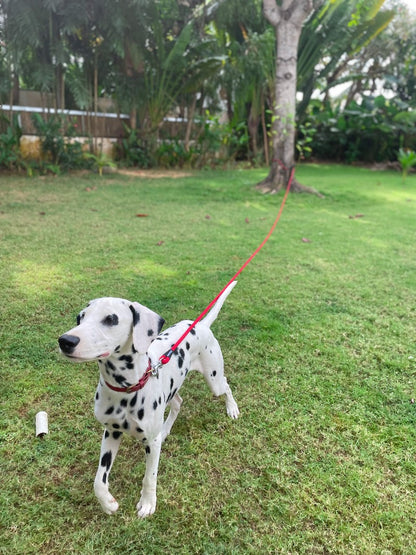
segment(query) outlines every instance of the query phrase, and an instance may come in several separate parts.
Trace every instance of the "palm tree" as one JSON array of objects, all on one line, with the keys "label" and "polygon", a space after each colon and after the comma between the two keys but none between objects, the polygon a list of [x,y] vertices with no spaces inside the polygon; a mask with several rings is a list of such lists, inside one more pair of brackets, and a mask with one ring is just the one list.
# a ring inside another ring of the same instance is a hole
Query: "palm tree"
[{"label": "palm tree", "polygon": [[368,0],[364,3],[359,0],[334,0],[325,3],[314,10],[313,14],[305,24],[300,37],[298,59],[298,91],[302,92],[302,99],[298,107],[298,118],[302,117],[310,101],[313,91],[320,87],[328,93],[330,89],[344,81],[351,80],[356,84],[364,74],[363,70],[357,72],[355,67],[351,72],[352,61],[357,59],[357,54],[361,51],[383,31],[395,16],[394,10],[380,11],[384,0]]}]

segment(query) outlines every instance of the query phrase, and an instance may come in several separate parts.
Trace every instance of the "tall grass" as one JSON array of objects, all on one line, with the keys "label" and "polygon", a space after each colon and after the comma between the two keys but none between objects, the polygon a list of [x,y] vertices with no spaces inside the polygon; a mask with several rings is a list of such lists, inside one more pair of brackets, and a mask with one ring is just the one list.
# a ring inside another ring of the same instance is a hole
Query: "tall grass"
[{"label": "tall grass", "polygon": [[[2,484],[0,495],[0,553],[146,553],[416,553],[415,503],[416,475],[416,390],[415,293],[416,279],[416,179],[410,175],[404,185],[399,174],[347,167],[306,165],[297,170],[297,179],[320,190],[326,196],[291,195],[274,236],[243,274],[213,327],[223,349],[227,375],[242,414],[236,423],[227,418],[222,400],[213,402],[201,377],[192,374],[184,385],[182,410],[162,451],[156,514],[142,522],[134,514],[144,468],[144,455],[137,443],[125,437],[112,473],[112,490],[121,506],[114,518],[102,514],[91,490],[98,458],[101,430],[93,415],[93,398],[98,375],[96,364],[70,365],[57,356],[57,337],[73,325],[76,313],[92,298],[111,295],[139,301],[161,314],[169,325],[180,319],[196,317],[263,239],[277,212],[282,196],[262,196],[252,187],[265,173],[259,170],[198,173],[176,177],[155,177],[74,175],[55,178],[0,177],[1,262],[0,457]],[[34,418],[39,409],[49,412],[50,433],[41,440],[34,437]]]}]

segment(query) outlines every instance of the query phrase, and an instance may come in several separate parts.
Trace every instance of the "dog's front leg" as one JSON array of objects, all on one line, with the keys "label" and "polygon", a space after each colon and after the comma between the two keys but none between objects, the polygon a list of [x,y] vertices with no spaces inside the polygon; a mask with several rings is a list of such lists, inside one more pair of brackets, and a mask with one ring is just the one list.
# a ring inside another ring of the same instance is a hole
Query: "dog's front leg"
[{"label": "dog's front leg", "polygon": [[109,491],[109,475],[120,445],[122,435],[121,432],[116,431],[110,432],[107,428],[104,432],[101,445],[100,459],[94,483],[94,488],[95,494],[101,505],[104,512],[111,515],[115,513],[119,506],[117,502]]},{"label": "dog's front leg", "polygon": [[138,518],[144,518],[153,514],[156,508],[156,498],[157,476],[162,440],[162,436],[160,432],[157,437],[146,446],[146,467],[145,474],[142,485],[141,497],[139,503],[137,504]]}]

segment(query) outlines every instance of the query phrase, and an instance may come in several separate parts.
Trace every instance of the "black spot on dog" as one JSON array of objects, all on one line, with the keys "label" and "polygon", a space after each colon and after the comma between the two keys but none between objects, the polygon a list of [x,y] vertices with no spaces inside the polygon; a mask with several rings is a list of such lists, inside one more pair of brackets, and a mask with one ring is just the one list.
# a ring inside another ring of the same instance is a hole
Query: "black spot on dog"
[{"label": "black spot on dog", "polygon": [[107,315],[102,321],[101,323],[105,326],[111,327],[114,326],[118,325],[119,321],[119,319],[117,315],[115,314],[110,314],[112,315]]},{"label": "black spot on dog", "polygon": [[171,391],[174,385],[174,381],[173,378],[171,378],[170,383],[170,389]]},{"label": "black spot on dog", "polygon": [[139,428],[141,427],[136,427],[136,431],[139,433],[143,433],[143,429]]},{"label": "black spot on dog", "polygon": [[122,434],[122,432],[118,431],[113,431],[113,437],[116,441]]},{"label": "black spot on dog", "polygon": [[149,446],[146,446],[145,450],[146,452],[146,454],[150,454],[150,450],[151,451]]},{"label": "black spot on dog", "polygon": [[195,335],[196,333],[195,329],[191,329],[190,332],[192,335]]},{"label": "black spot on dog", "polygon": [[167,404],[172,400],[176,393],[178,389],[176,388],[172,391],[171,391],[166,400],[166,404]]},{"label": "black spot on dog", "polygon": [[115,350],[115,353],[118,353],[120,350],[121,346],[119,345],[115,348],[114,352]]},{"label": "black spot on dog", "polygon": [[108,360],[109,361],[106,361],[105,365],[108,371],[109,370],[115,371],[116,369],[115,365],[112,362]]},{"label": "black spot on dog", "polygon": [[125,379],[122,375],[113,374],[113,377],[115,380],[119,385],[123,385],[126,380]]},{"label": "black spot on dog", "polygon": [[119,407],[118,409],[117,407],[116,414],[119,415],[122,411],[123,410]]},{"label": "black spot on dog", "polygon": [[132,399],[130,401],[130,406],[133,407],[134,407],[137,401],[138,396],[137,392]]},{"label": "black spot on dog", "polygon": [[95,400],[98,401],[99,399],[99,395],[98,390],[96,393]]},{"label": "black spot on dog", "polygon": [[129,424],[126,419],[123,423],[122,427],[126,430],[129,429]]},{"label": "black spot on dog", "polygon": [[114,410],[114,407],[112,406],[110,406],[105,412],[106,415],[112,414]]},{"label": "black spot on dog", "polygon": [[212,373],[212,376],[215,377],[217,373],[217,372],[215,369]]},{"label": "black spot on dog", "polygon": [[110,435],[109,431],[107,429],[105,432],[105,438],[108,438]]},{"label": "black spot on dog", "polygon": [[178,367],[181,368],[182,368],[184,360],[182,357],[179,357],[178,360]]},{"label": "black spot on dog", "polygon": [[107,473],[106,471],[103,475],[103,479],[102,480],[105,485],[107,481]]},{"label": "black spot on dog", "polygon": [[158,402],[155,400],[153,404],[153,409],[156,410],[158,406]]},{"label": "black spot on dog", "polygon": [[185,356],[185,353],[183,349],[181,349],[183,348],[179,349],[179,353],[182,358],[186,357]]},{"label": "black spot on dog", "polygon": [[121,407],[126,407],[128,403],[128,399],[127,398],[123,398],[120,402]]},{"label": "black spot on dog", "polygon": [[139,420],[142,420],[144,415],[144,410],[142,407],[140,410],[139,408],[138,415]]},{"label": "black spot on dog", "polygon": [[161,403],[161,397],[160,395],[158,400],[159,406]]},{"label": "black spot on dog", "polygon": [[119,429],[120,427],[120,425],[116,423],[114,423],[113,425],[112,423],[112,428],[115,429]]},{"label": "black spot on dog", "polygon": [[148,329],[147,333],[148,337],[150,337],[154,335],[154,333],[153,329]]},{"label": "black spot on dog", "polygon": [[101,466],[106,467],[107,471],[110,469],[112,460],[112,455],[111,451],[107,451],[102,457],[101,462]]},{"label": "black spot on dog", "polygon": [[123,355],[118,358],[119,361],[126,361],[127,363],[131,363],[133,359],[131,355]]},{"label": "black spot on dog", "polygon": [[136,311],[132,304],[129,307],[132,313],[133,317],[133,326],[136,326],[140,321],[140,313]]},{"label": "black spot on dog", "polygon": [[190,349],[190,345],[189,342],[186,342],[185,347],[186,345],[186,350],[189,350]]}]

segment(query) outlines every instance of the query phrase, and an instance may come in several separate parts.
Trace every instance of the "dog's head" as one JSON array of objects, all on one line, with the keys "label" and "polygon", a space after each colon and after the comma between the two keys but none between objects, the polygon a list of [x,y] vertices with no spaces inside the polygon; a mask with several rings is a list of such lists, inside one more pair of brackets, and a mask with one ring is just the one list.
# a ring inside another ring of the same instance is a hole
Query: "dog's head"
[{"label": "dog's head", "polygon": [[69,359],[77,362],[106,359],[116,352],[123,352],[123,348],[131,339],[135,350],[139,353],[145,353],[153,340],[159,333],[164,323],[163,318],[143,305],[123,299],[108,297],[93,300],[77,315],[77,326],[62,335],[58,340],[61,353]]}]

